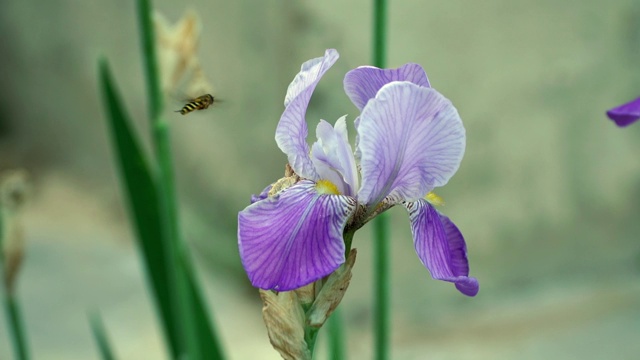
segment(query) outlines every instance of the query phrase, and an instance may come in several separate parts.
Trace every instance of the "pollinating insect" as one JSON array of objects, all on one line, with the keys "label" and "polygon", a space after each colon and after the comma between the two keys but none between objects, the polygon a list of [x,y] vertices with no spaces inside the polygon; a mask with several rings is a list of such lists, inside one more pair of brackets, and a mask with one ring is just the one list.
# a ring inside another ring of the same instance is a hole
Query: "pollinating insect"
[{"label": "pollinating insect", "polygon": [[206,109],[214,103],[214,97],[208,93],[204,95],[200,96],[191,100],[186,104],[184,106],[181,110],[176,111],[183,115],[185,115],[193,111]]}]

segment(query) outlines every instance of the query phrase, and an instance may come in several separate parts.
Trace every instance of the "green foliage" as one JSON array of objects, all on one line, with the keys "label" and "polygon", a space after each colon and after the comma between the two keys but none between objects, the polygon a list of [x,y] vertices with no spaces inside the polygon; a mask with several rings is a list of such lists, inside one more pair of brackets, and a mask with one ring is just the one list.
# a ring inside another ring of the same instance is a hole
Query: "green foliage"
[{"label": "green foliage", "polygon": [[28,346],[19,304],[14,293],[9,290],[5,281],[6,277],[5,273],[6,271],[4,247],[4,236],[3,211],[0,203],[0,291],[2,294],[5,311],[7,318],[7,325],[15,355],[17,360],[26,360],[30,359],[29,350]]},{"label": "green foliage", "polygon": [[[99,63],[100,81],[112,137],[113,145],[120,170],[120,177],[128,203],[138,243],[157,305],[172,356],[174,359],[184,354],[201,354],[190,357],[196,360],[205,356],[209,359],[223,359],[222,354],[195,276],[183,251],[178,235],[175,201],[166,201],[173,193],[171,181],[167,181],[165,176],[171,169],[167,140],[166,127],[156,127],[157,141],[165,143],[157,148],[166,150],[159,152],[159,168],[166,170],[160,172],[158,179],[154,178],[137,136],[130,126],[130,118],[126,113],[112,79],[106,60],[102,59]],[[167,230],[167,224],[174,225]]]},{"label": "green foliage", "polygon": [[[389,358],[389,337],[390,321],[389,317],[390,299],[390,248],[389,243],[388,214],[382,214],[373,220],[374,228],[373,232],[374,240],[374,264],[373,268],[375,285],[373,297],[374,301],[374,352],[376,360],[385,360]],[[373,43],[373,65],[380,68],[386,67],[387,11],[386,0],[374,0]]]},{"label": "green foliage", "polygon": [[106,60],[101,59],[99,63],[100,82],[107,111],[113,145],[120,170],[120,177],[125,193],[136,234],[137,239],[149,280],[152,287],[169,343],[171,349],[177,349],[177,344],[175,332],[176,327],[171,312],[167,269],[164,265],[168,257],[161,245],[161,223],[156,186],[152,178],[147,161],[134,133],[130,126],[130,119],[121,105],[117,91],[114,87],[111,75]]},{"label": "green foliage", "polygon": [[103,323],[98,313],[91,313],[89,317],[90,326],[98,347],[103,360],[114,360],[116,359],[109,343]]}]

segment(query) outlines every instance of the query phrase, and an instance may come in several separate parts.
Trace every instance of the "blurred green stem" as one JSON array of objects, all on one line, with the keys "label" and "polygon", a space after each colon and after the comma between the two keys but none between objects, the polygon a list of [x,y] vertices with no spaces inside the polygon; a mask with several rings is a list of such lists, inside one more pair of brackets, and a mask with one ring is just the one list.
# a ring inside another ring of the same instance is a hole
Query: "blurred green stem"
[{"label": "blurred green stem", "polygon": [[337,307],[331,315],[328,320],[328,324],[329,336],[328,342],[329,348],[329,358],[335,360],[341,360],[346,359],[344,333],[343,329],[344,325],[343,319],[341,314],[340,307]]},{"label": "blurred green stem", "polygon": [[158,74],[158,69],[155,45],[155,34],[153,30],[153,25],[151,17],[151,0],[138,0],[137,3],[139,29],[141,36],[143,54],[144,68],[147,84],[147,88],[149,111],[149,117],[152,122],[152,127],[158,119],[163,109],[163,99],[160,87],[160,82]]},{"label": "blurred green stem", "polygon": [[[374,329],[375,359],[380,360],[386,360],[389,356],[389,310],[390,296],[389,271],[388,216],[385,212],[374,218]],[[387,25],[387,5],[386,0],[374,0],[374,22],[373,27],[374,31],[373,42],[373,65],[380,68],[386,67],[386,47]]]},{"label": "blurred green stem", "polygon": [[104,325],[101,318],[97,312],[96,312],[89,315],[89,320],[92,331],[96,342],[100,351],[101,356],[103,360],[114,360],[115,358],[114,354],[112,350],[105,331]]},{"label": "blurred green stem", "polygon": [[170,260],[167,263],[170,294],[172,295],[170,301],[175,319],[175,324],[179,326],[177,333],[177,341],[183,355],[187,355],[188,360],[201,360],[197,323],[194,314],[193,303],[190,297],[189,280],[180,259],[185,255],[180,235],[179,223],[176,208],[174,178],[170,142],[169,124],[162,115],[164,107],[159,77],[155,44],[155,37],[151,15],[151,5],[149,0],[138,0],[137,3],[145,73],[147,81],[147,88],[150,120],[152,131],[152,136],[157,164],[158,197],[164,226],[162,239]]},{"label": "blurred green stem", "polygon": [[312,327],[307,326],[305,329],[304,339],[311,355],[311,359],[313,359],[315,346],[316,341],[319,330],[319,328]]},{"label": "blurred green stem", "polygon": [[8,288],[6,272],[4,245],[3,210],[0,203],[0,274],[2,277],[0,280],[2,288],[3,301],[8,324],[8,330],[10,334],[16,360],[27,360],[30,358],[19,304],[12,290]]},{"label": "blurred green stem", "polygon": [[16,359],[21,360],[26,360],[30,358],[22,320],[19,304],[14,296],[5,291],[5,298],[4,300],[6,313],[8,318],[10,331]]},{"label": "blurred green stem", "polygon": [[374,22],[373,27],[374,31],[373,42],[373,65],[380,68],[384,68],[386,65],[387,17],[387,4],[386,0],[374,0]]},{"label": "blurred green stem", "polygon": [[389,347],[389,305],[390,301],[389,266],[388,221],[388,214],[384,213],[378,216],[374,221],[374,315],[374,331],[375,359],[380,360],[384,360],[388,359]]}]

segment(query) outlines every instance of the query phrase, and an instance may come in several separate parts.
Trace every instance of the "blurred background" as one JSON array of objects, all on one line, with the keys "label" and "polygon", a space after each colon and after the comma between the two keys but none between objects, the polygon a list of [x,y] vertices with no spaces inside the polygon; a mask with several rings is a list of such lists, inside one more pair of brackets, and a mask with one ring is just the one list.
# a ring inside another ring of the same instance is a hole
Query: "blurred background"
[{"label": "blurred background", "polygon": [[[466,155],[456,176],[438,192],[448,204],[440,210],[454,220],[466,237],[472,273],[482,284],[477,298],[465,298],[450,284],[433,281],[414,253],[406,211],[392,208],[392,359],[635,359],[640,350],[640,168],[640,123],[621,130],[604,116],[607,109],[640,96],[640,3],[632,0],[602,1],[590,0],[518,2],[503,0],[406,1],[389,2],[388,65],[393,68],[412,61],[424,66],[434,87],[454,102],[464,120],[468,138]],[[99,309],[117,353],[121,359],[166,359],[155,311],[149,296],[122,195],[97,82],[97,58],[106,55],[136,126],[148,144],[144,80],[134,4],[130,1],[7,1],[0,3],[0,172],[17,168],[29,171],[31,192],[21,217],[25,228],[25,260],[16,286],[34,359],[98,359],[86,312]],[[174,2],[159,0],[153,4],[173,24],[189,7],[195,9],[203,22],[198,56],[216,96],[225,100],[219,106],[185,116],[169,112],[184,235],[194,252],[211,309],[229,359],[279,359],[272,350],[261,318],[261,304],[238,260],[236,232],[237,212],[247,206],[250,196],[282,176],[286,159],[274,142],[274,130],[282,111],[285,89],[305,60],[322,55],[326,48],[337,48],[342,57],[318,85],[307,116],[312,131],[320,118],[333,122],[345,113],[351,121],[358,113],[342,91],[342,78],[349,69],[371,63],[371,1],[210,1]],[[352,359],[371,359],[371,227],[365,227],[353,240],[359,256],[350,288],[341,306],[346,320],[348,349]],[[0,359],[12,358],[4,314],[0,314]]]}]

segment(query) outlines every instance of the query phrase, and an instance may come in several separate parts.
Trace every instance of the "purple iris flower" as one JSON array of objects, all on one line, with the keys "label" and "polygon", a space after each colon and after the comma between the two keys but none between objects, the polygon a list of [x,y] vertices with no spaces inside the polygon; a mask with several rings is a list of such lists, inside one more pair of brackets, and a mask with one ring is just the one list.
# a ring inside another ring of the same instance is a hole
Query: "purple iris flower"
[{"label": "purple iris flower", "polygon": [[[369,66],[356,68],[347,73],[344,80],[345,91],[361,113],[354,123],[357,133],[355,153],[348,141],[345,115],[337,120],[334,126],[321,119],[316,129],[317,140],[310,148],[306,141],[308,131],[305,118],[311,96],[321,77],[338,60],[337,50],[328,49],[324,56],[305,62],[287,90],[284,112],[277,127],[275,138],[279,147],[288,157],[288,161],[296,176],[291,185],[268,196],[271,186],[254,198],[254,202],[238,214],[238,240],[242,262],[252,284],[258,288],[284,291],[296,289],[329,275],[345,262],[345,243],[343,235],[359,228],[378,214],[395,205],[402,204],[409,214],[415,249],[419,258],[435,279],[453,282],[459,291],[468,296],[476,295],[479,288],[478,281],[470,276],[464,238],[453,222],[439,212],[424,197],[435,188],[446,184],[459,167],[465,148],[465,131],[458,113],[449,100],[432,88],[422,67],[416,64],[408,64],[396,69],[381,69]],[[280,187],[280,182],[272,184],[273,188]]]},{"label": "purple iris flower", "polygon": [[611,109],[607,111],[607,116],[616,123],[619,127],[625,127],[637,121],[640,117],[640,97],[634,100]]}]

